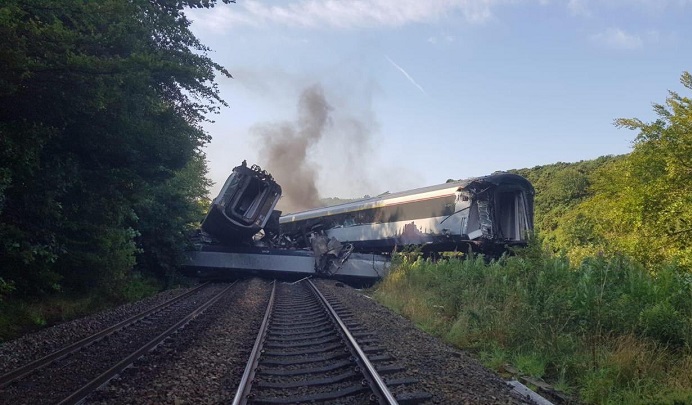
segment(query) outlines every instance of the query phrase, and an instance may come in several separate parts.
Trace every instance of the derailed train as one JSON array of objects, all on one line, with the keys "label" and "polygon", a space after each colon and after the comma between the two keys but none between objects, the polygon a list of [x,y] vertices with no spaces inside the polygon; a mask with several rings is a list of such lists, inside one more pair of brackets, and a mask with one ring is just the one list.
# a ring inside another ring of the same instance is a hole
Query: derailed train
[{"label": "derailed train", "polygon": [[256,234],[264,229],[272,218],[273,212],[275,221],[280,213],[274,213],[274,209],[281,196],[282,189],[269,173],[263,170],[257,164],[249,168],[244,160],[241,165],[234,168],[218,195],[213,201],[209,211],[201,225],[203,230],[221,242],[230,245],[238,245],[251,240]]},{"label": "derailed train", "polygon": [[282,216],[280,220],[281,235],[301,241],[311,233],[322,232],[342,243],[352,243],[354,251],[388,253],[398,246],[411,245],[419,246],[425,251],[473,250],[477,252],[494,255],[506,250],[506,246],[524,244],[533,228],[533,202],[534,190],[529,181],[518,175],[507,173],[498,173],[492,175],[358,200],[335,206],[314,209]]},{"label": "derailed train", "polygon": [[[502,173],[359,200],[335,206],[313,209],[281,216],[275,207],[281,196],[281,188],[269,173],[254,165],[250,168],[244,163],[235,168],[212,205],[201,227],[204,235],[197,251],[191,252],[188,267],[208,274],[213,271],[288,274],[316,274],[363,278],[380,278],[387,269],[387,256],[399,246],[418,245],[425,252],[456,251],[472,251],[492,256],[503,252],[510,246],[525,244],[533,228],[533,187],[525,178],[514,174]],[[265,231],[262,239],[257,236],[259,231]]]}]

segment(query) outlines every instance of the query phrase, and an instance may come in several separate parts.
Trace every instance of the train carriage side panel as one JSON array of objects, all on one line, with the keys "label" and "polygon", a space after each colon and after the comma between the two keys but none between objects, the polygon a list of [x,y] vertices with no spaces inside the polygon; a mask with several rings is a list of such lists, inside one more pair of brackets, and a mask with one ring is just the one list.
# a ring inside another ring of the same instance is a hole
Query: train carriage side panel
[{"label": "train carriage side panel", "polygon": [[474,241],[491,242],[497,244],[520,244],[525,242],[526,236],[533,229],[533,188],[527,180],[517,175],[502,173],[464,181],[455,182],[341,204],[337,206],[315,209],[287,215],[280,218],[282,233],[296,237],[315,231],[324,231],[327,235],[345,243],[351,243],[360,251],[384,251],[398,245],[412,244],[429,245],[438,244],[441,249]]}]

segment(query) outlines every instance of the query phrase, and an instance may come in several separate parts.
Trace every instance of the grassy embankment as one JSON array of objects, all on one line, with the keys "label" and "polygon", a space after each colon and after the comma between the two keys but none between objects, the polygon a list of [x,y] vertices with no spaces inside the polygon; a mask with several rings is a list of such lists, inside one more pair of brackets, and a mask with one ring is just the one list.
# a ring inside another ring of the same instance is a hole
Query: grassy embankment
[{"label": "grassy embankment", "polygon": [[455,346],[476,351],[486,365],[498,369],[507,362],[525,374],[545,379],[564,391],[577,395],[582,402],[599,404],[622,403],[630,404],[645,403],[677,404],[692,403],[692,275],[673,265],[660,266],[654,274],[636,263],[623,257],[590,256],[575,267],[567,259],[546,252],[536,243],[513,256],[489,263],[480,258],[433,263],[401,256],[390,275],[373,289],[377,300],[414,321],[422,329],[439,336]]}]

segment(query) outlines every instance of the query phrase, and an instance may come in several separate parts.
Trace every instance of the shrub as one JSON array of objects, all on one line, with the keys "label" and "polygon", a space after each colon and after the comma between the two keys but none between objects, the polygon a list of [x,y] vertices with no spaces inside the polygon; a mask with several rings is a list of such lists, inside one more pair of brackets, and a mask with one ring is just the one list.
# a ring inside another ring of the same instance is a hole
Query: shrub
[{"label": "shrub", "polygon": [[[662,401],[666,398],[678,398],[692,391],[692,379],[679,377],[692,357],[692,276],[673,263],[664,264],[654,272],[625,256],[600,254],[586,257],[574,266],[566,256],[556,256],[545,250],[534,239],[526,249],[518,249],[515,254],[489,262],[478,256],[464,260],[452,259],[435,262],[414,257],[399,257],[389,275],[376,286],[374,298],[411,319],[425,330],[433,333],[460,347],[478,351],[482,359],[493,366],[509,361],[527,374],[552,380],[564,387],[573,387],[588,403]],[[656,392],[666,392],[665,397],[656,397]]]}]

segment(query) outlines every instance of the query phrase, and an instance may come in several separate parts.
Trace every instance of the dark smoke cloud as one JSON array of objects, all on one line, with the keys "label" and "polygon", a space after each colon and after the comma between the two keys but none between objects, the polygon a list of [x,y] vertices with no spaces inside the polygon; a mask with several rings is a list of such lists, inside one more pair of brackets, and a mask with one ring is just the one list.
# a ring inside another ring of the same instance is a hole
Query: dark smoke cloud
[{"label": "dark smoke cloud", "polygon": [[294,212],[319,206],[320,197],[317,186],[317,168],[308,160],[308,153],[323,136],[330,122],[330,113],[332,109],[325,99],[324,92],[320,85],[312,85],[303,91],[300,97],[298,105],[298,119],[293,123],[269,124],[255,127],[253,131],[260,137],[262,144],[260,155],[263,168],[269,171],[282,187],[284,196],[277,207],[285,212]]}]

